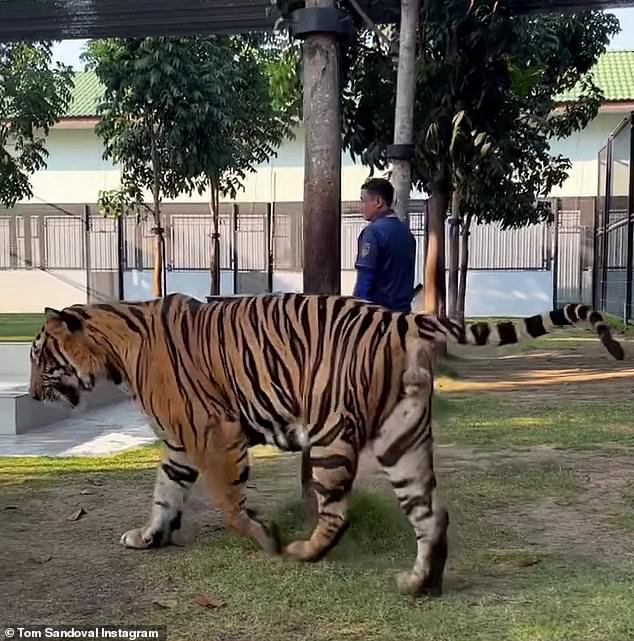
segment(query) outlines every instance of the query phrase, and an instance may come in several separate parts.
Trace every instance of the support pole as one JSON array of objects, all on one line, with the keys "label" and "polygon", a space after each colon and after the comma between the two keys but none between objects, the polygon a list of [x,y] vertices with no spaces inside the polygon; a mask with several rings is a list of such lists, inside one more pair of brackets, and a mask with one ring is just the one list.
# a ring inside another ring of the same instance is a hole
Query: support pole
[{"label": "support pole", "polygon": [[303,67],[304,95],[303,112],[306,131],[303,224],[304,263],[303,268],[303,288],[305,293],[340,294],[341,250],[341,127],[339,69],[336,24],[329,24],[329,20],[337,15],[333,0],[307,0],[305,9],[295,12],[303,20],[295,30],[297,37],[305,37],[303,49]]},{"label": "support pole", "polygon": [[[335,6],[334,0],[306,0],[305,8],[293,12],[292,32],[294,36],[305,40],[303,48],[303,75],[304,91],[303,114],[306,132],[303,219],[303,293],[339,294],[341,274],[341,121],[339,67],[337,37],[347,33],[342,13]],[[316,498],[312,485],[312,470],[309,451],[302,451],[301,480],[306,515],[313,515],[316,511]]]},{"label": "support pole", "polygon": [[629,164],[628,198],[627,239],[626,280],[626,299],[624,309],[624,324],[628,324],[631,318],[633,290],[634,248],[634,112],[630,112],[629,122],[630,151]]},{"label": "support pole", "polygon": [[402,221],[408,221],[410,192],[411,188],[411,160],[414,152],[413,137],[415,82],[416,40],[420,4],[420,0],[401,0],[401,18],[399,38],[399,57],[397,77],[394,136],[394,144],[388,148],[388,156],[392,162],[392,178],[396,197],[395,212]]},{"label": "support pole", "polygon": [[451,214],[449,218],[449,275],[448,279],[449,283],[448,290],[448,316],[453,319],[458,319],[458,299],[459,277],[460,221],[460,189],[454,188],[452,199]]}]

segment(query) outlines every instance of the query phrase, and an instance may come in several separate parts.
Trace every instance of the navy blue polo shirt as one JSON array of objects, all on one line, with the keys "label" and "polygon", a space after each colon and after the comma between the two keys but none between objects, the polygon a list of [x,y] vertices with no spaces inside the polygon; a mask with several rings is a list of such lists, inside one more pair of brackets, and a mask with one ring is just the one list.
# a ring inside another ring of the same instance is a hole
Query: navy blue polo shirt
[{"label": "navy blue polo shirt", "polygon": [[411,311],[411,301],[414,284],[416,248],[416,242],[407,225],[400,220],[393,211],[389,211],[372,222],[360,233],[358,241],[358,253],[355,265],[357,272],[357,281],[354,291],[354,296],[396,311],[407,312]]}]

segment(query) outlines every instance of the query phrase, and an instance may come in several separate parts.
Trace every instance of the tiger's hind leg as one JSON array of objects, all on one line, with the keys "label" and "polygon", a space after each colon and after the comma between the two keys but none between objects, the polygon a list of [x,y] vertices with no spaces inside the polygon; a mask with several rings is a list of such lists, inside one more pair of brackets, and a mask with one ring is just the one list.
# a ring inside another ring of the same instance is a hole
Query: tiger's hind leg
[{"label": "tiger's hind leg", "polygon": [[164,446],[156,478],[154,490],[153,503],[149,522],[145,527],[128,530],[121,537],[120,542],[127,547],[137,549],[143,549],[162,546],[170,543],[173,532],[181,528],[182,513],[187,497],[198,476],[198,470],[189,461],[184,452],[173,451]]},{"label": "tiger's hind leg", "polygon": [[437,595],[441,593],[443,575],[447,554],[448,512],[436,505],[431,426],[431,403],[433,384],[422,341],[416,339],[407,345],[407,363],[403,378],[404,396],[381,426],[373,444],[375,455],[389,477],[400,504],[415,531],[417,546],[417,554],[413,569],[398,576],[397,583],[400,591],[416,595],[423,594]]},{"label": "tiger's hind leg", "polygon": [[239,424],[234,422],[225,421],[212,426],[207,448],[202,455],[199,465],[213,501],[223,510],[227,526],[253,540],[265,551],[272,554],[280,552],[277,537],[273,535],[254,513],[246,507],[246,487],[249,476],[248,442]]},{"label": "tiger's hind leg", "polygon": [[310,466],[312,470],[312,490],[316,494],[317,510],[317,524],[309,540],[291,542],[285,549],[285,554],[300,561],[317,561],[324,557],[336,544],[347,528],[347,520],[349,496],[357,468],[358,454],[354,445],[339,438],[327,447],[313,446],[310,453]]}]

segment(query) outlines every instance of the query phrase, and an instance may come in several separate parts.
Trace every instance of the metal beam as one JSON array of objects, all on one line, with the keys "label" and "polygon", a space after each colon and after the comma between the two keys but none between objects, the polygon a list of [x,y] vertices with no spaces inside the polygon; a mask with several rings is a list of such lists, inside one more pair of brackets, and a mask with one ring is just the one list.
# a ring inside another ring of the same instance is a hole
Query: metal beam
[{"label": "metal beam", "polygon": [[[50,39],[55,40],[109,37],[182,36],[271,30],[277,17],[271,10],[271,0],[133,0],[12,0],[0,0],[0,41]],[[516,13],[567,11],[578,11],[592,9],[607,9],[625,6],[634,6],[634,0],[506,0],[506,5]],[[365,13],[374,23],[397,22],[399,18],[399,0],[356,0]]]}]

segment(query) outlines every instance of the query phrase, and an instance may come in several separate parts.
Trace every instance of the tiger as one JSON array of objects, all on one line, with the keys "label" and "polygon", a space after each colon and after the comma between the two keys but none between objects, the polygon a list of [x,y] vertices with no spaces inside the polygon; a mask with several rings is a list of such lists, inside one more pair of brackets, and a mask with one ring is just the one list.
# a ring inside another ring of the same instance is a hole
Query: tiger
[{"label": "tiger", "polygon": [[[397,575],[397,587],[402,593],[440,595],[448,551],[447,536],[449,513],[438,500],[433,460],[431,404],[433,390],[432,343],[437,340],[477,344],[516,342],[519,335],[508,324],[463,326],[449,319],[414,313],[398,313],[345,296],[278,294],[224,298],[205,303],[180,293],[149,301],[74,305],[60,310],[45,308],[45,323],[31,345],[30,395],[41,401],[63,400],[74,406],[102,379],[126,387],[136,399],[162,444],[148,523],[123,533],[119,542],[129,548],[141,549],[166,545],[181,526],[185,502],[200,475],[214,504],[223,510],[227,527],[251,539],[266,552],[308,562],[320,560],[335,546],[348,525],[348,503],[361,452],[367,444],[382,466],[416,537],[416,554],[412,568]],[[286,451],[308,453],[317,505],[317,519],[310,537],[282,545],[278,534],[247,506],[246,487],[250,471],[248,449],[258,444],[270,444]],[[589,321],[610,353],[618,355],[620,347],[596,312],[575,306],[523,322],[530,336],[544,334],[546,317],[555,325]]]}]

